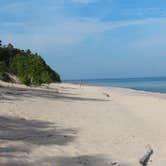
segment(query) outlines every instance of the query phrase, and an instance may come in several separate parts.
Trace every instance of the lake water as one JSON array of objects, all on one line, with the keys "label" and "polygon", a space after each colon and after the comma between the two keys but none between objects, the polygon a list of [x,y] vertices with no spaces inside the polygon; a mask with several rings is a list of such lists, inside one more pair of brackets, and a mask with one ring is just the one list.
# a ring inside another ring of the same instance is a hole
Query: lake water
[{"label": "lake water", "polygon": [[89,85],[109,86],[116,87],[121,87],[134,89],[138,90],[142,90],[146,91],[155,92],[166,93],[166,77],[152,77],[150,78],[131,78],[113,79],[95,79],[89,80],[91,79],[83,80],[75,80],[65,81],[68,82],[77,83],[81,83]]}]

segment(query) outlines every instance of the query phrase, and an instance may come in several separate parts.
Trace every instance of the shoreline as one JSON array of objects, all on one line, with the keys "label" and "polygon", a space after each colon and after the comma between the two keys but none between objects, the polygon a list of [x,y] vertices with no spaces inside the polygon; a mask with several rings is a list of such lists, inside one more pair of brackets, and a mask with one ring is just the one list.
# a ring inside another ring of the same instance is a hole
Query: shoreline
[{"label": "shoreline", "polygon": [[17,88],[38,89],[52,90],[56,87],[54,86],[62,86],[60,85],[69,86],[77,86],[81,88],[82,87],[97,88],[102,89],[106,91],[109,91],[110,94],[112,90],[116,93],[120,93],[124,94],[127,93],[131,95],[133,94],[136,95],[141,96],[139,95],[153,97],[158,98],[158,97],[162,99],[166,99],[166,93],[156,92],[147,91],[143,90],[139,90],[130,88],[120,87],[109,86],[95,85],[83,84],[68,82],[67,83],[65,82],[58,83],[44,84],[40,86],[27,86],[23,84],[8,83],[6,82],[0,81],[0,87],[12,87]]},{"label": "shoreline", "polygon": [[126,91],[130,91],[137,92],[142,94],[157,95],[166,96],[166,92],[164,92],[152,91],[137,89],[133,88],[123,87],[110,86],[102,85],[92,85],[84,83],[78,83],[66,82],[56,83],[44,84],[40,86],[27,86],[23,84],[10,83],[6,82],[0,81],[0,87],[14,87],[29,88],[35,88],[37,89],[49,87],[51,85],[70,85],[68,86],[73,85],[77,85],[75,86],[79,85],[80,86],[95,87],[99,88],[112,89]]},{"label": "shoreline", "polygon": [[90,87],[94,87],[101,88],[109,89],[109,90],[111,89],[125,91],[136,92],[140,94],[151,95],[156,95],[157,97],[161,96],[162,97],[166,97],[166,92],[161,93],[163,92],[151,91],[149,91],[138,89],[123,87],[108,86],[100,85],[91,85],[84,83],[82,84],[78,83],[66,82],[62,82],[62,84],[65,84],[78,85]]}]

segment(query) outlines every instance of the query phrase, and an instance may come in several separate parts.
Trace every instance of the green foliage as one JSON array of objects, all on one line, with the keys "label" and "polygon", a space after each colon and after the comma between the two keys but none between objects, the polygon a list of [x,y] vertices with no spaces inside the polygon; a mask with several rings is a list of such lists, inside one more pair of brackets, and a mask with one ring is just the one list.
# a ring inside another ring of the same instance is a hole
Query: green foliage
[{"label": "green foliage", "polygon": [[0,61],[0,73],[3,73],[7,71],[7,66],[5,62],[4,61]]},{"label": "green foliage", "polygon": [[4,73],[7,72],[7,67],[5,62],[1,61],[0,62],[0,80],[3,80],[4,81],[8,79],[6,77],[8,76]]},{"label": "green foliage", "polygon": [[45,62],[38,54],[34,54],[29,50],[23,51],[25,50],[21,50],[14,48],[12,44],[8,44],[8,46],[7,47],[0,45],[0,72],[2,76],[5,72],[10,72],[11,74],[15,74],[20,80],[23,83],[27,85],[39,85],[43,83],[60,82],[60,76],[48,66]]}]

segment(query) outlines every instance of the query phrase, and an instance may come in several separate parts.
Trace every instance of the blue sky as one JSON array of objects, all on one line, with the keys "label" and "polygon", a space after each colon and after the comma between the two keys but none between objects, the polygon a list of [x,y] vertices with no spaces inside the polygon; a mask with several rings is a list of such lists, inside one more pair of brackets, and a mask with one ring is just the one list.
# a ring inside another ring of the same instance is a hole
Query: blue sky
[{"label": "blue sky", "polygon": [[4,44],[11,42],[17,47],[24,49],[30,48],[32,50],[41,54],[44,59],[62,76],[62,79],[106,78],[123,77],[166,76],[166,0],[34,0],[0,0],[1,5],[0,14],[0,38]]}]

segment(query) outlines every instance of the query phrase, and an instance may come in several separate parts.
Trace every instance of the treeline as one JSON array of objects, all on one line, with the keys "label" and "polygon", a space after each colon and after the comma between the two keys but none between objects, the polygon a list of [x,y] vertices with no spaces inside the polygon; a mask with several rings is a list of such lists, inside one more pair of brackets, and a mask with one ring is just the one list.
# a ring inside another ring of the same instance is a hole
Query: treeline
[{"label": "treeline", "polygon": [[33,53],[29,50],[21,50],[17,48],[16,48],[11,44],[6,45],[2,45],[2,41],[0,41],[0,79],[6,81],[8,80],[8,73],[15,75],[23,84],[30,85],[39,85],[43,83],[60,82],[60,77],[58,73],[57,73],[48,66],[41,56],[36,53],[35,54]]}]

